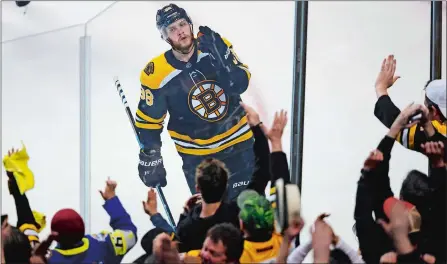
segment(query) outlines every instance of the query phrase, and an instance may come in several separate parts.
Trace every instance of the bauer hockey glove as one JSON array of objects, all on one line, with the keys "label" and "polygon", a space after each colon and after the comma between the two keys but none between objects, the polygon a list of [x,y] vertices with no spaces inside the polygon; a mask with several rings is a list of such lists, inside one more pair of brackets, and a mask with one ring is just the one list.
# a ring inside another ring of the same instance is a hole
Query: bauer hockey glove
[{"label": "bauer hockey glove", "polygon": [[160,150],[151,150],[146,152],[142,150],[139,154],[139,163],[138,167],[139,175],[144,184],[149,187],[156,187],[159,183],[161,187],[165,187],[167,185],[166,174]]},{"label": "bauer hockey glove", "polygon": [[198,47],[202,52],[210,54],[211,63],[216,70],[220,70],[225,69],[229,74],[231,71],[231,67],[235,65],[236,61],[231,50],[224,41],[219,34],[215,32],[206,26],[200,26],[198,36]]}]

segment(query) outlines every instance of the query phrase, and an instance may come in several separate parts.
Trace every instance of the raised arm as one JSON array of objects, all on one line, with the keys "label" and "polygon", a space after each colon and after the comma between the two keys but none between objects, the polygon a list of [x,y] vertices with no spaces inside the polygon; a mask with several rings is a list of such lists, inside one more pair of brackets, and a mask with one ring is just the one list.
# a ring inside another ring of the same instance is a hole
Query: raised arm
[{"label": "raised arm", "polygon": [[221,37],[217,32],[215,32],[206,26],[200,26],[198,37],[199,48],[202,52],[209,53],[211,62],[215,69],[216,69],[218,81],[223,84],[229,94],[241,94],[247,90],[251,74],[247,65],[243,64],[239,59],[233,49],[233,45],[226,39]]},{"label": "raised arm", "polygon": [[263,195],[265,194],[265,189],[270,179],[270,175],[269,171],[270,165],[269,157],[270,151],[267,138],[265,134],[266,129],[263,124],[260,120],[259,114],[251,107],[241,102],[241,105],[247,113],[248,122],[253,132],[255,142],[253,147],[255,155],[255,170],[249,184],[248,183],[247,189],[252,189]]},{"label": "raised arm", "polygon": [[429,228],[429,236],[432,241],[436,241],[433,245],[433,250],[439,263],[443,263],[446,262],[446,249],[447,242],[446,238],[447,206],[446,196],[447,192],[447,170],[445,153],[446,155],[446,140],[442,141],[428,142],[421,146],[424,151],[424,154],[429,158],[430,164],[429,183],[432,190],[432,200],[430,201],[431,207],[430,214],[431,224],[426,226]]},{"label": "raised arm", "polygon": [[288,121],[287,111],[283,110],[275,113],[274,120],[271,129],[268,133],[268,135],[272,148],[272,152],[270,156],[271,166],[271,181],[273,185],[276,181],[276,180],[282,178],[286,184],[290,182],[290,174],[288,166],[287,155],[283,152],[282,139],[283,133]]},{"label": "raised arm", "polygon": [[140,177],[146,186],[151,187],[156,187],[158,183],[163,187],[167,185],[166,178],[166,174],[161,153],[161,139],[160,135],[163,129],[164,120],[167,113],[167,102],[163,90],[159,88],[159,84],[160,80],[154,74],[154,63],[152,60],[141,73],[140,79],[141,85],[141,90],[140,99],[136,113],[135,125],[138,133],[140,142],[143,146],[139,154],[139,163],[138,168]]},{"label": "raised arm", "polygon": [[396,107],[389,96],[387,91],[401,76],[395,76],[396,66],[396,60],[394,59],[394,55],[390,55],[383,60],[380,71],[376,79],[375,86],[376,95],[378,100],[375,105],[374,113],[377,118],[388,128],[390,128],[395,119],[396,119],[400,112],[399,108]]},{"label": "raised arm", "polygon": [[108,232],[105,231],[91,236],[93,238],[98,240],[109,254],[106,263],[119,263],[122,259],[135,245],[137,241],[137,228],[132,221],[130,216],[125,209],[115,193],[115,189],[118,183],[107,179],[105,190],[104,191],[100,191],[101,195],[105,201],[103,207],[110,217],[110,225],[114,231]]},{"label": "raised arm", "polygon": [[[4,162],[8,179],[8,187],[11,195],[13,196],[16,207],[17,217],[17,228],[27,236],[33,248],[39,241],[38,233],[41,227],[36,221],[33,214],[29,201],[26,195],[26,190],[29,188],[25,188],[23,179],[26,178],[24,173],[17,171],[30,171],[27,165],[23,165],[24,163],[20,162],[21,165],[17,165],[16,161],[26,156],[27,156],[25,148],[19,151],[14,149],[8,151],[8,155],[5,157]],[[22,180],[22,188],[20,188],[16,179],[16,175],[20,176]],[[33,177],[32,173],[28,175],[28,180],[34,182],[34,179],[29,179],[29,177]],[[18,168],[18,166],[26,166],[26,168]],[[14,159],[15,161],[9,160]]]}]

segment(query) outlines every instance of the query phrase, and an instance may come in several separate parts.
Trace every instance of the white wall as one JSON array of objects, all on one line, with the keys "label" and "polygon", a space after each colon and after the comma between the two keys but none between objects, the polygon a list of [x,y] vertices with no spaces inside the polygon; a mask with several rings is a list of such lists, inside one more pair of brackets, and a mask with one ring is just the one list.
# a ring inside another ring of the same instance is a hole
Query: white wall
[{"label": "white wall", "polygon": [[[35,188],[27,193],[32,209],[45,213],[48,217],[48,227],[52,216],[57,210],[67,207],[79,210],[80,175],[79,162],[80,141],[79,136],[79,67],[78,61],[79,53],[78,38],[82,32],[82,28],[75,28],[69,30],[10,43],[2,44],[2,144],[1,149],[3,157],[11,147],[20,148],[22,139],[30,157],[29,165],[35,176]],[[2,168],[1,191],[2,189],[2,212],[10,215],[10,223],[15,225],[17,220],[14,201],[8,190],[4,168]],[[50,232],[47,227],[41,235],[45,236]]]},{"label": "white wall", "polygon": [[[408,101],[422,98],[421,88],[429,77],[429,32],[430,4],[415,2],[390,3],[380,2],[348,3],[310,2],[309,7],[309,23],[303,185],[303,214],[309,225],[320,212],[333,213],[329,220],[337,233],[355,247],[356,242],[352,232],[355,188],[362,162],[369,150],[375,147],[386,130],[373,115],[375,99],[374,82],[383,57],[393,52],[398,60],[398,72],[402,77],[389,93],[399,107],[406,105]],[[33,208],[46,213],[49,221],[56,210],[66,206],[79,210],[79,115],[78,38],[84,29],[80,28],[64,32],[2,45],[2,154],[12,145],[18,147],[22,138],[27,146],[31,157],[30,166],[36,176],[36,187],[29,194]],[[119,182],[117,192],[139,229],[140,238],[152,225],[140,206],[147,190],[137,176],[138,148],[133,133],[113,84],[113,75],[119,76],[132,110],[136,110],[139,94],[139,72],[150,59],[169,48],[159,37],[154,25],[156,10],[169,2],[121,2],[88,25],[88,32],[92,39],[92,183],[91,203],[93,231],[99,231],[108,226],[108,219],[101,206],[103,202],[97,190],[102,188],[108,175]],[[230,40],[242,61],[248,64],[253,73],[250,88],[242,98],[258,108],[265,123],[270,124],[275,110],[283,108],[290,112],[291,106],[294,2],[288,2],[227,2],[181,2],[177,4],[186,9],[196,25],[208,25]],[[181,170],[181,162],[167,133],[162,133],[163,153],[168,175],[168,186],[164,189],[175,220],[189,192]],[[393,154],[391,175],[393,190],[397,192],[404,174],[414,167],[426,171],[426,161],[422,156],[405,150],[396,144]],[[10,214],[14,223],[14,206],[2,179],[2,211]],[[131,261],[144,252],[138,244],[123,261]],[[284,146],[288,155],[290,143],[290,126],[285,132]],[[303,241],[307,240],[309,233],[307,229],[303,232]],[[443,53],[443,69],[445,70],[445,47]]]}]

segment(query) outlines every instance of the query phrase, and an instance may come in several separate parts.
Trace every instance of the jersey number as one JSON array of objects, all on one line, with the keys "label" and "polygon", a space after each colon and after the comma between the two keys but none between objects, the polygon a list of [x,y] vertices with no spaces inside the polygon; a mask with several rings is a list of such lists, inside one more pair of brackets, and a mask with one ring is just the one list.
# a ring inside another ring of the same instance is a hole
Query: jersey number
[{"label": "jersey number", "polygon": [[141,94],[140,98],[141,100],[145,100],[147,105],[150,106],[154,105],[153,104],[153,96],[152,92],[148,89],[145,89],[141,88]]}]

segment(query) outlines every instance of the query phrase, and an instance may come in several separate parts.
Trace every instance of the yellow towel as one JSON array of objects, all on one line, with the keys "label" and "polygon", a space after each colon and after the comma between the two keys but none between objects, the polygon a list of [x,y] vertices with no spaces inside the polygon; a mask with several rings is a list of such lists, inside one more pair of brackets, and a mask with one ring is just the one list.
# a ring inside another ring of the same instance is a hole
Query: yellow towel
[{"label": "yellow towel", "polygon": [[34,188],[34,176],[31,170],[29,169],[28,164],[29,157],[26,151],[26,148],[22,142],[23,148],[19,151],[15,153],[10,156],[6,155],[3,159],[3,163],[5,168],[7,172],[12,172],[15,178],[21,195],[23,195],[25,192]]},{"label": "yellow towel", "polygon": [[33,210],[32,212],[35,219],[36,223],[40,225],[40,228],[36,231],[39,233],[45,228],[46,224],[46,216],[44,214]]}]

